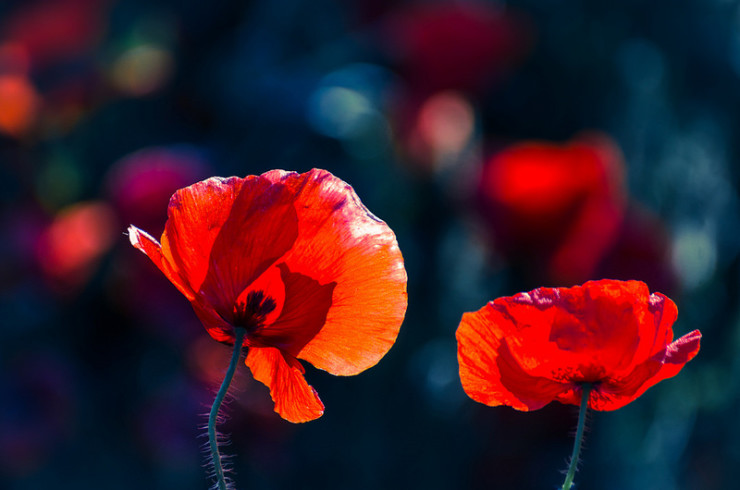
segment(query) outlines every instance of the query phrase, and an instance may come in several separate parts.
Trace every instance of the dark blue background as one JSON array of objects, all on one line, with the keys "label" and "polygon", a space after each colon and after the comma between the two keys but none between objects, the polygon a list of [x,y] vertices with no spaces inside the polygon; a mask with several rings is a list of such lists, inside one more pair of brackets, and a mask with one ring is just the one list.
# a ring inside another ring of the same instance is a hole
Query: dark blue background
[{"label": "dark blue background", "polygon": [[[387,1],[294,0],[236,1],[118,0],[105,4],[97,22],[101,33],[80,50],[32,68],[28,76],[47,109],[21,136],[2,135],[0,146],[0,488],[12,490],[59,489],[205,489],[208,485],[202,465],[203,426],[214,386],[207,365],[217,373],[226,366],[229,350],[208,338],[185,299],[131,246],[123,232],[129,223],[119,216],[114,240],[74,286],[61,286],[39,266],[38,237],[58,213],[77,203],[93,201],[116,207],[110,188],[117,162],[138,150],[157,147],[199,162],[192,181],[212,175],[249,175],[277,168],[300,171],[323,167],[352,185],[365,204],[396,231],[409,276],[409,308],[397,343],[377,366],[351,379],[335,377],[307,366],[307,377],[326,405],[326,414],[315,422],[292,426],[273,413],[267,389],[252,380],[243,364],[224,431],[231,434],[230,454],[239,489],[541,489],[559,486],[571,448],[577,408],[554,404],[532,413],[483,406],[466,397],[458,381],[454,333],[463,312],[476,310],[490,299],[543,285],[534,278],[522,276],[504,259],[491,260],[458,187],[469,173],[455,166],[426,171],[408,156],[395,114],[409,92],[401,47],[389,43],[383,24],[406,4]],[[679,306],[677,336],[699,327],[704,335],[701,352],[676,379],[665,381],[620,411],[591,414],[578,487],[595,489],[732,489],[740,475],[738,280],[738,118],[740,101],[740,4],[732,0],[619,1],[521,0],[487,5],[525,17],[530,46],[497,77],[467,96],[476,116],[470,147],[479,158],[505,143],[534,139],[564,142],[585,129],[609,134],[624,152],[630,199],[661,219],[670,237],[676,283],[671,294]],[[156,51],[155,62],[140,59],[145,74],[164,66],[161,78],[132,88],[116,78],[115,64],[137,45]],[[351,92],[338,108],[318,109],[321,93],[339,87]],[[14,15],[27,1],[0,4],[1,40]],[[159,237],[166,209],[152,209],[150,234]],[[359,133],[348,130],[358,112],[370,121]]]}]

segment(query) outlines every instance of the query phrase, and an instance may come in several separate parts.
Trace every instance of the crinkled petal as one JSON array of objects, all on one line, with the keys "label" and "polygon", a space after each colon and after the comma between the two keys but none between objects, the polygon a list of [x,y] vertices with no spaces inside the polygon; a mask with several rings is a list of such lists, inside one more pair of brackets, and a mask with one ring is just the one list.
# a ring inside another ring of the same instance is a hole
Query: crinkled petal
[{"label": "crinkled petal", "polygon": [[694,330],[666,346],[664,350],[636,367],[634,371],[622,379],[604,381],[595,391],[590,404],[591,408],[602,411],[615,410],[629,403],[639,397],[648,389],[661,381],[672,377],[679,373],[686,363],[695,357],[700,348],[701,332]]},{"label": "crinkled petal", "polygon": [[271,397],[275,404],[275,411],[284,419],[294,423],[306,422],[319,418],[324,412],[324,406],[315,390],[307,383],[304,377],[304,370],[299,361],[292,357],[283,353],[279,349],[270,347],[261,348],[251,347],[246,358],[246,364],[250,369],[255,379],[263,383],[269,388]]},{"label": "crinkled petal", "polygon": [[465,313],[456,334],[458,345],[458,357],[460,376],[463,388],[472,399],[491,406],[504,405],[525,411],[538,409],[557,398],[571,392],[573,388],[572,384],[557,382],[546,378],[530,375],[512,354],[503,338],[508,327],[495,322],[496,312],[490,304],[475,313]]},{"label": "crinkled petal", "polygon": [[[654,353],[655,327],[653,318],[649,316],[648,307],[650,296],[646,285],[637,281],[599,280],[571,288],[543,288],[509,297],[499,298],[494,301],[494,307],[502,312],[501,316],[513,325],[515,333],[511,334],[509,344],[513,353],[523,365],[533,366],[532,374],[547,377],[549,372],[576,371],[588,366],[599,366],[599,371],[606,375],[615,376],[629,373],[636,364],[645,360]],[[653,337],[648,340],[653,351],[644,353],[642,358],[636,358],[642,334],[646,336],[651,328]]]},{"label": "crinkled petal", "polygon": [[394,343],[405,314],[407,303],[406,285],[407,279],[402,257],[394,234],[390,228],[366,209],[350,186],[326,171],[315,169],[303,174],[273,171],[262,176],[290,187],[296,194],[295,204],[299,223],[299,235],[293,247],[282,259],[291,272],[305,275],[323,285],[335,283],[332,302],[323,327],[301,350],[297,356],[335,375],[349,375],[356,374],[376,364]]},{"label": "crinkled petal", "polygon": [[635,354],[635,359],[641,362],[646,359],[651,358],[665,351],[666,347],[673,339],[673,333],[672,326],[676,322],[678,313],[676,304],[670,299],[660,293],[655,293],[650,295],[647,301],[647,309],[644,320],[640,324],[639,336],[640,344]]}]

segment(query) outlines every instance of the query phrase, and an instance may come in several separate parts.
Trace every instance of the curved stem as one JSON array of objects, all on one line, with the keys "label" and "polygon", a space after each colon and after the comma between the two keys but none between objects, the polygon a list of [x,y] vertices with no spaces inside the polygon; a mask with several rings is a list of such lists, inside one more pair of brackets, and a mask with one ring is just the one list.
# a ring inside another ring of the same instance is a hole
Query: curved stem
[{"label": "curved stem", "polygon": [[571,487],[577,467],[579,459],[579,455],[582,443],[586,414],[588,410],[588,404],[592,387],[591,383],[584,383],[582,386],[582,396],[576,433],[574,446],[569,468],[561,490],[569,490]]},{"label": "curved stem", "polygon": [[227,488],[217,442],[215,426],[220,408],[229,388],[239,360],[241,355],[243,341],[246,331],[244,328],[235,328],[235,335],[234,350],[232,354],[231,360],[223,381],[214,401],[209,415],[208,424],[208,433],[211,455],[218,484],[219,490],[226,490]]}]

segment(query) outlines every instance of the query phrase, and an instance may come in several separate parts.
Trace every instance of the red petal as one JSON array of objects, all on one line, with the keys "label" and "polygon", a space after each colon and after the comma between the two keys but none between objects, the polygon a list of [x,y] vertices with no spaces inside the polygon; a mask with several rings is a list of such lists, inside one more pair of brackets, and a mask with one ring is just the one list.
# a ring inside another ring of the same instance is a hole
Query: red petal
[{"label": "red petal", "polygon": [[531,366],[530,372],[534,375],[549,377],[548,373],[565,371],[580,372],[584,381],[593,381],[594,371],[588,368],[593,365],[600,376],[618,376],[628,374],[636,364],[646,359],[656,351],[645,352],[643,358],[635,358],[643,334],[655,329],[654,320],[648,315],[649,292],[645,284],[635,281],[624,281],[601,280],[570,288],[541,288],[528,293],[522,293],[512,297],[500,298],[494,302],[495,308],[502,311],[502,318],[507,319],[515,330],[515,340],[509,342],[513,355],[524,365]]},{"label": "red petal", "polygon": [[245,180],[233,177],[228,179],[211,178],[177,191],[171,198],[168,208],[168,218],[162,238],[162,247],[165,255],[172,257],[172,265],[180,271],[181,275],[188,283],[193,291],[199,291],[208,271],[210,254],[213,244],[230,214],[235,200]]},{"label": "red petal", "polygon": [[647,358],[650,358],[665,351],[666,347],[673,340],[673,332],[672,327],[677,319],[678,312],[676,304],[670,299],[659,293],[654,293],[648,299],[648,307],[646,312],[644,321],[640,323],[639,339],[640,343],[637,351],[635,354],[635,359],[640,362]]},{"label": "red petal", "polygon": [[213,243],[208,264],[208,272],[201,288],[201,293],[225,319],[231,319],[236,300],[243,291],[292,247],[298,234],[298,222],[293,202],[292,192],[284,185],[275,184],[264,178],[257,177],[245,179],[237,196],[232,205],[230,213]]},{"label": "red petal", "polygon": [[280,263],[278,267],[284,286],[284,302],[281,315],[272,324],[268,324],[256,331],[250,338],[258,345],[276,347],[295,357],[315,336],[321,330],[325,323],[327,314],[332,304],[332,295],[337,283],[321,285],[316,281],[302,274],[290,272],[287,265]]},{"label": "red petal", "polygon": [[233,326],[224,319],[211,305],[204,301],[202,297],[197,296],[191,301],[191,305],[199,319],[210,336],[217,341],[228,344],[234,344],[234,335]]},{"label": "red petal", "polygon": [[284,354],[277,348],[250,348],[245,364],[250,368],[255,379],[266,385],[270,390],[271,397],[275,404],[275,411],[284,419],[294,423],[306,422],[319,418],[324,412],[324,406],[315,390],[307,383],[303,375],[305,371],[295,358]]},{"label": "red petal", "polygon": [[560,383],[544,378],[530,375],[511,354],[508,347],[502,338],[505,334],[506,326],[495,322],[496,313],[490,304],[475,313],[465,313],[456,334],[458,345],[458,358],[461,382],[465,391],[472,399],[491,406],[506,405],[524,411],[537,409],[572,390],[574,385],[567,383]]},{"label": "red petal", "polygon": [[280,171],[267,172],[263,177],[290,187],[296,194],[295,205],[299,222],[299,235],[291,250],[283,258],[290,271],[310,277],[322,285],[335,283],[332,302],[323,327],[298,355],[315,366],[336,375],[351,375],[363,371],[378,362],[394,343],[406,311],[406,274],[395,236],[390,228],[366,209],[349,185],[325,171],[315,169],[304,174],[288,173]]},{"label": "red petal", "polygon": [[192,301],[194,294],[188,283],[181,277],[164,254],[161,246],[155,239],[145,232],[132,225],[128,229],[129,235],[129,239],[132,245],[147,255],[154,263],[177,288],[182,294]]},{"label": "red petal", "polygon": [[227,179],[211,178],[177,191],[170,200],[167,224],[162,237],[162,251],[165,256],[171,256],[172,265],[180,271],[180,275],[199,296],[204,308],[216,310],[218,318],[205,325],[214,338],[223,338],[215,330],[220,330],[224,320],[233,324],[234,304],[241,293],[261,274],[292,246],[298,231],[296,216],[290,190],[260,177],[232,178]]},{"label": "red petal", "polygon": [[[247,287],[239,296],[236,300],[237,305],[248,303],[250,294],[261,293],[265,299],[269,298],[273,303],[272,310],[266,313],[261,321],[264,324],[272,324],[279,318],[284,308],[286,297],[286,289],[283,278],[281,276],[281,269],[276,266],[272,266],[264,272]],[[276,345],[272,346],[281,347]]]},{"label": "red petal", "polygon": [[701,332],[694,330],[666,346],[665,349],[643,363],[636,367],[634,371],[624,378],[603,383],[595,392],[603,396],[592,397],[590,406],[595,409],[605,411],[618,409],[639,397],[648,389],[661,381],[675,376],[684,366],[688,362],[695,357],[700,348]]},{"label": "red petal", "polygon": [[230,342],[233,338],[233,328],[208,304],[203,302],[202,298],[194,293],[190,288],[188,282],[184,280],[171,264],[171,259],[166,256],[163,249],[157,241],[145,232],[131,225],[128,230],[130,242],[138,249],[145,253],[165,275],[190,302],[199,319],[213,338],[221,342]]}]

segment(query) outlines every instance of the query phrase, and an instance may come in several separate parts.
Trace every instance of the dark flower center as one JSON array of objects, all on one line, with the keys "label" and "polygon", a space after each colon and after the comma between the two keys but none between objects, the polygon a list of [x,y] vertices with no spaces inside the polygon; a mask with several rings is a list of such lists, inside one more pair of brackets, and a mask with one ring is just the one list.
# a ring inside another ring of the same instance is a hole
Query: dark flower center
[{"label": "dark flower center", "polygon": [[264,324],[266,316],[276,309],[277,303],[271,296],[267,296],[262,290],[255,290],[248,293],[245,301],[236,303],[234,307],[234,326],[245,328],[248,333],[252,333]]},{"label": "dark flower center", "polygon": [[579,368],[569,367],[558,367],[557,369],[553,370],[551,375],[553,380],[563,383],[573,383],[578,384],[589,383],[595,386],[599,385],[605,376],[603,368],[596,366],[580,366]]}]

